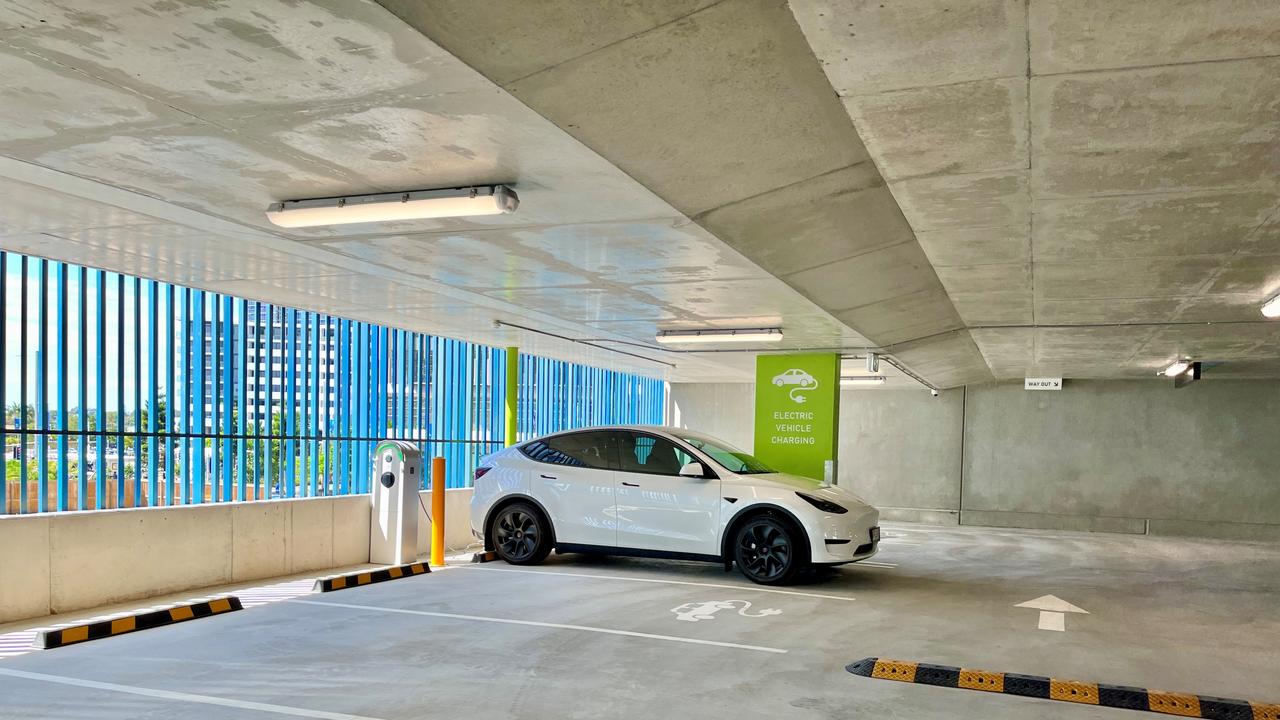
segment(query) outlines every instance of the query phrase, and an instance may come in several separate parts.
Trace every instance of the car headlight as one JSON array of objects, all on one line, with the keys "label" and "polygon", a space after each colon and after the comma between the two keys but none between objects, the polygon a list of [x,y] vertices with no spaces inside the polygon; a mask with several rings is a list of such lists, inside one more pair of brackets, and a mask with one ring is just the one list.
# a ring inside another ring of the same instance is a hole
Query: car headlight
[{"label": "car headlight", "polygon": [[834,514],[844,514],[848,512],[848,509],[833,502],[797,491],[795,494],[816,508],[823,512]]}]

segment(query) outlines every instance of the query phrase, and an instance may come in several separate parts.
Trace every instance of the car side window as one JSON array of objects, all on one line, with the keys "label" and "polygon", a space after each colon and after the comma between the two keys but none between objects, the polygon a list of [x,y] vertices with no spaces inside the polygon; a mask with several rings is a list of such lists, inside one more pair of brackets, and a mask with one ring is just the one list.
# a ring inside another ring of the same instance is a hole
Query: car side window
[{"label": "car side window", "polygon": [[533,460],[546,463],[594,469],[611,469],[612,441],[607,433],[599,432],[585,432],[555,436],[530,443],[521,447],[521,451]]},{"label": "car side window", "polygon": [[628,472],[668,475],[678,475],[681,468],[686,464],[697,459],[672,442],[661,437],[631,432],[618,433],[619,471]]}]

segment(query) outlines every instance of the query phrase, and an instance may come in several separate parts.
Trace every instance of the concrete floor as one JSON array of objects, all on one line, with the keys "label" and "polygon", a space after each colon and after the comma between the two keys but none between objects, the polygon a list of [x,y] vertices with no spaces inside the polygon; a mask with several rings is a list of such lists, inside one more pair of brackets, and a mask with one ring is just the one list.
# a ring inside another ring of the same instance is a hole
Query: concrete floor
[{"label": "concrete floor", "polygon": [[[820,574],[801,586],[770,592],[711,565],[561,556],[526,571],[499,563],[451,568],[425,576],[257,607],[237,613],[0,661],[0,718],[260,718],[282,716],[325,718],[682,718],[686,717],[1123,718],[1133,712],[859,678],[842,669],[852,660],[876,656],[1275,702],[1280,700],[1280,602],[1280,546],[1126,536],[891,525],[876,566],[849,566]],[[1065,632],[1038,630],[1038,611],[1013,606],[1046,594],[1057,595],[1091,613],[1067,615]],[[750,601],[752,618],[726,608],[699,622],[682,621],[672,610],[691,602]]]}]

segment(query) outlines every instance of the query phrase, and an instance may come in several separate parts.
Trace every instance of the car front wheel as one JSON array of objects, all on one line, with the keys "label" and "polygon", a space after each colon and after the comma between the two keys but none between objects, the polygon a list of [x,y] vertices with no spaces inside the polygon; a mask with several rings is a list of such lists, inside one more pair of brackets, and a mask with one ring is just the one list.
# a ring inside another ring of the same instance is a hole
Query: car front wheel
[{"label": "car front wheel", "polygon": [[737,530],[734,540],[734,560],[742,574],[754,582],[767,585],[777,585],[789,583],[806,563],[799,555],[800,544],[794,529],[789,525],[770,515],[762,515],[749,520]]},{"label": "car front wheel", "polygon": [[493,530],[494,546],[499,557],[510,564],[521,565],[537,564],[545,559],[551,550],[552,544],[550,529],[541,514],[530,505],[523,503],[515,503],[501,510],[494,523]]}]

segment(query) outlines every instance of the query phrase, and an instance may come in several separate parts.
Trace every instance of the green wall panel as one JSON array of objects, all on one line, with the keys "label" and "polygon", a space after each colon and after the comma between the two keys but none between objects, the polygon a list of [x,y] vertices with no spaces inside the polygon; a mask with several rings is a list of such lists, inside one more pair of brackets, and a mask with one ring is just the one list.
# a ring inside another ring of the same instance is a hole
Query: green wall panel
[{"label": "green wall panel", "polygon": [[826,461],[836,459],[838,428],[839,376],[840,362],[838,354],[818,353],[817,354],[763,355],[757,358],[754,446],[754,455],[780,471],[822,480]]}]

